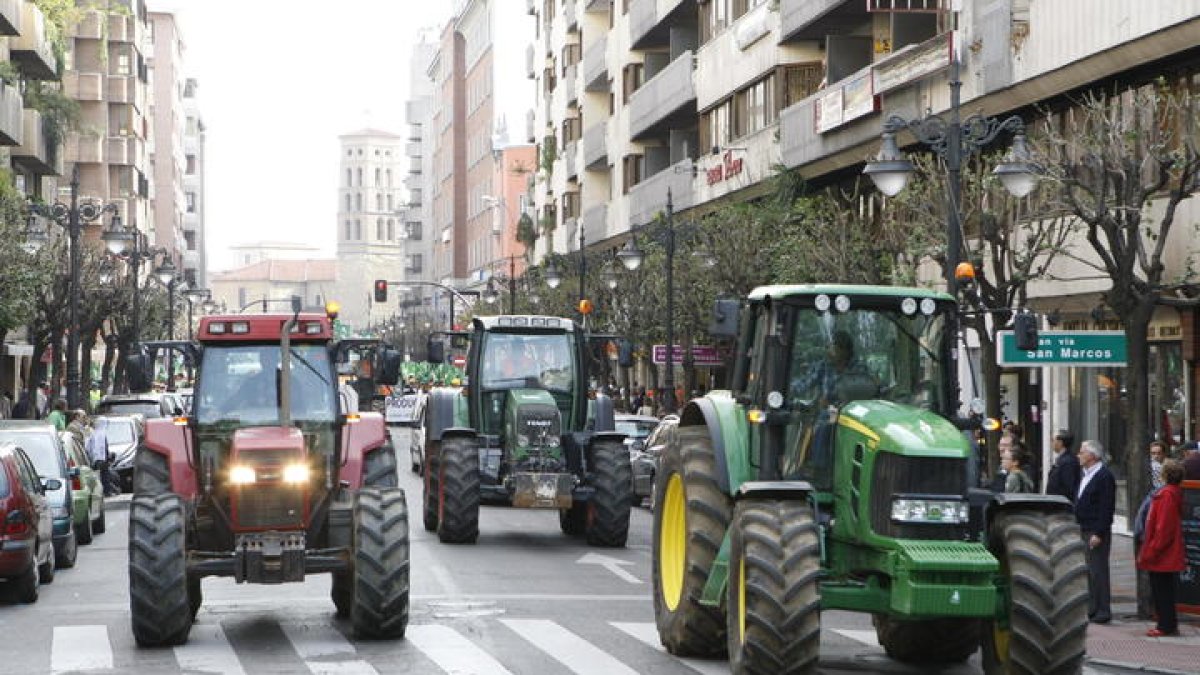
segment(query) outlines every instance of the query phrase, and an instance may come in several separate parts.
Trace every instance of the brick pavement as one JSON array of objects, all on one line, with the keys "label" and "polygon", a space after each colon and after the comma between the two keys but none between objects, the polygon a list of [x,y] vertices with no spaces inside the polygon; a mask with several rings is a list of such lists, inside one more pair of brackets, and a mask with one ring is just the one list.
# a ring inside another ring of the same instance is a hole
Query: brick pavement
[{"label": "brick pavement", "polygon": [[1200,671],[1200,617],[1180,614],[1180,637],[1148,638],[1144,633],[1155,624],[1151,621],[1136,618],[1136,575],[1133,562],[1133,546],[1131,537],[1118,534],[1114,539],[1110,562],[1111,570],[1113,622],[1104,625],[1090,623],[1087,636],[1088,662],[1097,665],[1109,665],[1149,672],[1194,674]]}]

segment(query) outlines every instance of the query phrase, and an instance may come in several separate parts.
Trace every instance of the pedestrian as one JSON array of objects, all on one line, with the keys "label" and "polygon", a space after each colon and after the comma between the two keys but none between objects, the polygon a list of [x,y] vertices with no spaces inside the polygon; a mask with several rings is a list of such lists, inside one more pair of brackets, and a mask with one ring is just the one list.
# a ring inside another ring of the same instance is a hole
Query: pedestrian
[{"label": "pedestrian", "polygon": [[1004,493],[1035,493],[1036,489],[1032,480],[1027,473],[1028,457],[1028,452],[1021,440],[1015,439],[1011,447],[1001,453],[1001,463],[1002,469],[1006,474]]},{"label": "pedestrian", "polygon": [[105,424],[97,424],[92,430],[85,443],[85,448],[95,470],[99,472],[105,496],[113,496],[121,493],[119,478],[111,466],[112,457],[110,453]]},{"label": "pedestrian", "polygon": [[70,421],[67,426],[67,431],[71,432],[79,442],[80,446],[84,446],[88,437],[87,420],[87,413],[79,408],[70,412]]},{"label": "pedestrian", "polygon": [[1185,443],[1181,449],[1183,453],[1182,457],[1185,474],[1184,480],[1200,480],[1200,444],[1193,440]]},{"label": "pedestrian", "polygon": [[1172,459],[1166,459],[1162,466],[1163,487],[1154,496],[1147,520],[1145,538],[1137,557],[1137,568],[1148,572],[1157,623],[1145,634],[1150,637],[1161,637],[1179,634],[1176,610],[1176,590],[1178,574],[1186,569],[1186,564],[1182,528],[1183,501],[1181,485],[1184,474],[1182,463]]},{"label": "pedestrian", "polygon": [[1088,570],[1089,594],[1089,620],[1095,623],[1104,624],[1111,621],[1111,592],[1109,566],[1109,557],[1111,549],[1112,526],[1116,497],[1116,482],[1112,473],[1105,465],[1103,447],[1098,441],[1086,440],[1081,445],[1078,456],[1083,471],[1075,505],[1075,514],[1085,546],[1085,560]]},{"label": "pedestrian", "polygon": [[1161,474],[1162,464],[1166,457],[1166,450],[1165,443],[1156,439],[1149,444],[1149,476],[1152,489],[1157,489],[1163,486],[1164,482]]},{"label": "pedestrian", "polygon": [[1059,429],[1054,435],[1052,446],[1055,458],[1049,471],[1046,484],[1046,494],[1063,496],[1073,503],[1077,496],[1081,473],[1080,463],[1073,449],[1074,439],[1073,433],[1066,429]]},{"label": "pedestrian", "polygon": [[63,398],[59,398],[54,401],[53,408],[46,417],[46,420],[55,426],[56,431],[65,431],[68,423],[67,410],[67,403]]},{"label": "pedestrian", "polygon": [[[1000,467],[993,475],[988,487],[992,492],[1006,492],[1007,480],[1008,475],[1005,466],[1005,462],[1001,459]],[[1011,431],[1007,430],[1002,432],[1001,436],[997,444],[998,453],[1001,458],[1014,447],[1014,442],[1016,438]]]}]

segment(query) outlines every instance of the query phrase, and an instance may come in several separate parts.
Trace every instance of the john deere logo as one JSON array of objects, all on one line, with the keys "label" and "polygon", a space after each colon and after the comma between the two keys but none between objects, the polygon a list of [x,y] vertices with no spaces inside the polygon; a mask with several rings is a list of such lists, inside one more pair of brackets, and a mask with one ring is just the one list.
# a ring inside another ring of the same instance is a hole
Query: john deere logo
[{"label": "john deere logo", "polygon": [[950,605],[957,605],[961,604],[961,599],[959,591],[955,590],[952,594],[949,601]]}]

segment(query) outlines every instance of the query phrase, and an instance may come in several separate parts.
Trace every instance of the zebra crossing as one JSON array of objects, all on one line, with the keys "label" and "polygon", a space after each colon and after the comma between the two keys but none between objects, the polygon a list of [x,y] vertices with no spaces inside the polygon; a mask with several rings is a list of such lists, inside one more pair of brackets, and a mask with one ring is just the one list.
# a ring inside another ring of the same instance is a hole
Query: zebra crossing
[{"label": "zebra crossing", "polygon": [[[444,673],[451,675],[518,675],[529,672],[586,675],[634,675],[644,671],[648,659],[655,662],[654,673],[715,675],[729,672],[726,662],[673,657],[662,648],[653,622],[602,621],[586,635],[556,621],[537,618],[488,617],[484,620],[454,623],[415,623],[409,626],[405,640],[390,642],[354,642],[331,622],[275,622],[269,627],[260,622],[248,625],[203,614],[192,629],[187,643],[169,650],[114,649],[114,642],[132,644],[127,624],[102,625],[62,625],[53,627],[49,671],[55,675],[133,671],[238,675],[267,671],[309,672],[313,675],[374,675],[393,672]],[[286,648],[266,644],[276,628],[286,639]],[[862,631],[846,631],[849,636],[874,644]],[[153,663],[142,663],[143,657],[153,658]]]}]

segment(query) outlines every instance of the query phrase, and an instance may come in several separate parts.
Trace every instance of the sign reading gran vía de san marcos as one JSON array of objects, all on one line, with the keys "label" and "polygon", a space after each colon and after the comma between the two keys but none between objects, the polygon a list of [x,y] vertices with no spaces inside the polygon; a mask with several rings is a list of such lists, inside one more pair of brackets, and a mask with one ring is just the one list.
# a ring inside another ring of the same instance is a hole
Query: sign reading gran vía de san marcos
[{"label": "sign reading gran v\u00eda de san marcos", "polygon": [[1013,331],[998,331],[999,347],[997,351],[998,365],[1036,367],[1053,366],[1076,367],[1103,366],[1124,366],[1127,362],[1127,346],[1124,333],[1120,331],[1047,331],[1038,332],[1038,346],[1036,350],[1018,350]]}]

